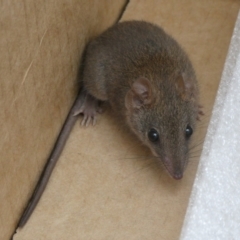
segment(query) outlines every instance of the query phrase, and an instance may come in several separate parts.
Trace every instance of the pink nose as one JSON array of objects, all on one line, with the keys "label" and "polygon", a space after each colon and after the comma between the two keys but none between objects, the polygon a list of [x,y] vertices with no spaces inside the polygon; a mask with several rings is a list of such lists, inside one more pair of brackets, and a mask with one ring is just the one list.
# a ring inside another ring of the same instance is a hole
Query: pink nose
[{"label": "pink nose", "polygon": [[179,172],[175,172],[173,175],[173,178],[177,180],[179,180],[183,177],[183,173]]},{"label": "pink nose", "polygon": [[172,177],[173,178],[176,180],[178,180],[182,179],[183,175],[183,170],[178,166],[177,168],[176,166],[174,167],[170,158],[169,157],[165,157],[163,163],[164,161],[164,165],[168,172]]}]

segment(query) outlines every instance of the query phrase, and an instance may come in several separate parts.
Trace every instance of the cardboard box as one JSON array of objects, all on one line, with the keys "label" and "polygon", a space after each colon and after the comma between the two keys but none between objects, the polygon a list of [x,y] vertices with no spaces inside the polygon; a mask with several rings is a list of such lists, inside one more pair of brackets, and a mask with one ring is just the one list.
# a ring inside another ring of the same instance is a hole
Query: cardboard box
[{"label": "cardboard box", "polygon": [[157,167],[149,156],[149,151],[140,144],[134,136],[122,129],[116,122],[110,108],[101,116],[96,127],[85,129],[76,124],[63,153],[54,171],[47,188],[37,207],[26,226],[14,236],[14,240],[43,239],[178,239],[183,221],[200,154],[201,146],[206,130],[240,3],[236,0],[192,1],[188,0],[176,1],[106,1],[36,1],[27,0],[13,3],[5,1],[1,5],[2,12],[0,16],[1,21],[0,36],[1,62],[0,67],[1,115],[0,119],[2,128],[0,142],[1,149],[0,190],[0,229],[1,239],[9,239],[32,192],[55,140],[79,87],[77,76],[83,50],[88,40],[97,35],[117,21],[121,17],[120,21],[133,20],[146,20],[160,25],[169,33],[185,48],[191,59],[196,70],[201,90],[201,98],[206,114],[199,126],[194,143],[199,151],[190,162],[184,177],[181,181],[172,180],[164,170]]}]

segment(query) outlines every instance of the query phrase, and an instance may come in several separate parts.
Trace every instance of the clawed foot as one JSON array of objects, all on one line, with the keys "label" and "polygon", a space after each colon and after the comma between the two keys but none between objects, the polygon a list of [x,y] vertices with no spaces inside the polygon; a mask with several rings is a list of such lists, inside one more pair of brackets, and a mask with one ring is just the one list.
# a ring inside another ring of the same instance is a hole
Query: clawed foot
[{"label": "clawed foot", "polygon": [[83,114],[83,118],[80,125],[88,127],[92,122],[93,127],[96,123],[98,113],[102,113],[102,109],[99,107],[99,103],[98,100],[95,99],[95,101],[88,101],[82,106],[81,113]]},{"label": "clawed foot", "polygon": [[99,105],[100,103],[101,102],[89,94],[85,92],[82,92],[80,96],[79,95],[80,102],[79,106],[75,110],[73,115],[76,116],[80,114],[84,115],[83,116],[81,123],[82,126],[88,126],[91,124],[94,126],[96,123],[97,115],[103,112]]}]

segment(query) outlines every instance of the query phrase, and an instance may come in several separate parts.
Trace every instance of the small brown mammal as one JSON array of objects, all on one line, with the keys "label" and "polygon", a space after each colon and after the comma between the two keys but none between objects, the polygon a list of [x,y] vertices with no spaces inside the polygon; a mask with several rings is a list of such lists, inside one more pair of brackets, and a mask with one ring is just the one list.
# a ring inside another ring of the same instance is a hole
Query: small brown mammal
[{"label": "small brown mammal", "polygon": [[198,107],[199,91],[193,67],[187,55],[175,40],[167,34],[159,27],[153,24],[142,21],[130,21],[116,24],[87,45],[82,80],[83,86],[68,116],[31,199],[19,222],[18,227],[23,227],[30,216],[40,198],[72,127],[76,121],[78,114],[84,114],[82,124],[87,125],[91,123],[95,124],[95,118],[99,108],[99,101],[108,101],[112,108],[145,145],[149,147],[157,160],[162,162],[169,174],[176,179],[181,179],[188,161],[189,141],[194,130],[199,111]]}]

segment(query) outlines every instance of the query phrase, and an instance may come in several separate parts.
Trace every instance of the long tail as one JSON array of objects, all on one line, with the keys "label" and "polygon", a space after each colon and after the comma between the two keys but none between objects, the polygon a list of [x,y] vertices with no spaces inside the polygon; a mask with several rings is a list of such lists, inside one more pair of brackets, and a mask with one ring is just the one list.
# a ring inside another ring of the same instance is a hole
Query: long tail
[{"label": "long tail", "polygon": [[74,103],[70,111],[60,132],[57,139],[52,151],[46,163],[43,171],[28,204],[23,213],[21,217],[17,226],[17,228],[21,228],[25,225],[39,201],[48,182],[52,172],[55,166],[64,147],[70,133],[77,119],[78,115],[80,111],[79,110],[83,104],[84,100],[84,95],[86,95],[82,92],[80,92],[84,94],[79,94]]}]

